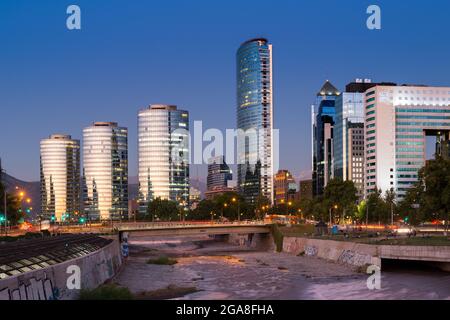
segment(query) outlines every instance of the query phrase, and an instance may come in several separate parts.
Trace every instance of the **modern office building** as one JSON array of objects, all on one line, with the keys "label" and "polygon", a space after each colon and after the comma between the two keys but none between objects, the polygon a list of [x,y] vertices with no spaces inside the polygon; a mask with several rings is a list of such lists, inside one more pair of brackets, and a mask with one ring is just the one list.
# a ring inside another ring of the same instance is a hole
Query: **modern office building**
[{"label": "modern office building", "polygon": [[345,176],[342,180],[349,180],[353,182],[357,190],[357,195],[360,201],[364,198],[364,158],[365,160],[364,145],[365,141],[364,136],[364,123],[358,123],[346,122],[345,127],[345,131],[346,133],[345,138],[346,142],[344,151],[342,152],[346,154],[345,158]]},{"label": "modern office building", "polygon": [[207,186],[207,190],[209,191],[216,187],[225,187],[228,185],[228,181],[232,180],[232,172],[230,168],[225,161],[225,157],[221,156],[209,159],[208,164]]},{"label": "modern office building", "polygon": [[189,206],[189,115],[187,111],[177,109],[176,105],[152,105],[138,112],[138,173],[139,187],[140,213],[145,214],[148,206],[148,202],[158,197],[164,199],[175,201],[185,208]]},{"label": "modern office building", "polygon": [[295,200],[295,197],[298,190],[297,185],[294,178],[291,173],[287,170],[280,170],[275,174],[274,179],[275,205],[280,205],[280,204]]},{"label": "modern office building", "polygon": [[323,194],[324,189],[332,177],[333,173],[332,160],[333,162],[333,132],[335,121],[335,101],[342,93],[327,80],[317,94],[315,103],[312,107],[312,169],[313,191],[313,195],[316,196]]},{"label": "modern office building", "polygon": [[128,129],[120,126],[114,122],[96,122],[83,130],[83,193],[84,211],[89,220],[120,220],[127,219],[128,211]]},{"label": "modern office building", "polygon": [[300,191],[299,192],[299,196],[300,200],[307,199],[313,199],[313,183],[312,179],[308,179],[310,180],[301,180],[299,186]]},{"label": "modern office building", "polygon": [[336,119],[333,132],[333,177],[342,179],[344,181],[349,180],[353,181],[358,191],[358,197],[362,200],[364,193],[364,98],[364,94],[366,90],[376,85],[369,79],[357,79],[353,82],[347,84],[345,91],[335,99],[335,117]]},{"label": "modern office building", "polygon": [[55,134],[46,139],[41,140],[40,145],[40,168],[41,202],[41,209],[42,219],[53,219],[58,222],[67,221],[80,213],[81,198],[80,191],[80,141],[72,139],[70,135]]},{"label": "modern office building", "polygon": [[273,172],[274,168],[273,147],[273,81],[272,58],[272,46],[267,39],[260,38],[247,41],[242,44],[237,52],[237,128],[249,135],[245,138],[242,134],[238,141],[237,151],[238,155],[238,190],[248,202],[253,203],[259,195],[266,196],[273,204]]},{"label": "modern office building", "polygon": [[366,196],[378,189],[384,192],[391,189],[395,191],[398,199],[403,198],[408,189],[417,181],[419,169],[425,165],[427,136],[436,136],[436,148],[438,152],[443,150],[440,146],[447,145],[450,140],[450,87],[433,87],[417,85],[378,85],[367,90],[365,94],[365,138],[366,142],[365,159],[366,172],[365,181],[365,192]]}]

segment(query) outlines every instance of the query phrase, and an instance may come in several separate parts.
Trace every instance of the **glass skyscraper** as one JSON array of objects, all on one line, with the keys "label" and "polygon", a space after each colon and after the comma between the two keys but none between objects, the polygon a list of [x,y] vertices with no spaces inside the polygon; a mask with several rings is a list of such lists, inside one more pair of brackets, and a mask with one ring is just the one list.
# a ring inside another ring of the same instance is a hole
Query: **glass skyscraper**
[{"label": "glass skyscraper", "polygon": [[148,202],[156,198],[167,199],[179,203],[182,207],[187,208],[189,204],[189,116],[187,111],[179,110],[173,105],[152,105],[138,112],[138,169],[140,208],[140,213],[145,214],[148,206]]},{"label": "glass skyscraper", "polygon": [[238,190],[248,202],[254,202],[259,195],[266,196],[273,204],[273,159],[273,95],[272,46],[267,39],[260,38],[247,41],[242,44],[237,52],[237,129],[240,129],[247,138],[238,138]]},{"label": "glass skyscraper", "polygon": [[111,219],[118,220],[125,219],[128,214],[128,129],[120,126],[114,122],[96,122],[83,130],[83,197],[85,213],[89,220],[107,220]]},{"label": "glass skyscraper", "polygon": [[40,145],[40,168],[41,202],[41,211],[43,219],[51,219],[53,216],[57,222],[66,221],[75,215],[79,214],[81,201],[80,190],[80,144],[79,140],[73,140],[70,135],[55,134],[46,139],[41,140]]},{"label": "glass skyscraper", "polygon": [[362,198],[364,193],[364,100],[364,93],[367,89],[376,85],[372,83],[370,79],[356,79],[355,81],[348,84],[345,91],[335,99],[335,107],[336,119],[333,132],[333,165],[334,177],[342,179],[344,181],[348,180],[353,181],[358,191],[359,198]]},{"label": "glass skyscraper", "polygon": [[207,184],[207,190],[210,191],[214,188],[219,187],[228,187],[228,181],[232,180],[232,172],[229,166],[226,164],[224,156],[220,156],[209,159],[208,167]]},{"label": "glass skyscraper", "polygon": [[327,80],[316,96],[316,101],[312,108],[312,169],[313,191],[313,196],[321,195],[333,174],[333,132],[335,121],[335,100],[342,94]]}]

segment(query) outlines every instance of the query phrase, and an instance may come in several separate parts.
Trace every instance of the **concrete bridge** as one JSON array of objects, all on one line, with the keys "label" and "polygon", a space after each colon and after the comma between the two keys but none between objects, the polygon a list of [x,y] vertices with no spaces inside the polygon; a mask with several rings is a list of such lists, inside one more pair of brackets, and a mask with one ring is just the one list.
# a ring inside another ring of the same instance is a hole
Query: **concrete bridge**
[{"label": "concrete bridge", "polygon": [[198,222],[160,223],[119,223],[113,228],[118,231],[121,236],[126,232],[128,238],[155,236],[182,236],[186,235],[190,236],[201,235],[212,235],[253,234],[269,234],[271,231],[270,226],[260,221],[250,221],[252,222],[229,223],[202,223]]}]

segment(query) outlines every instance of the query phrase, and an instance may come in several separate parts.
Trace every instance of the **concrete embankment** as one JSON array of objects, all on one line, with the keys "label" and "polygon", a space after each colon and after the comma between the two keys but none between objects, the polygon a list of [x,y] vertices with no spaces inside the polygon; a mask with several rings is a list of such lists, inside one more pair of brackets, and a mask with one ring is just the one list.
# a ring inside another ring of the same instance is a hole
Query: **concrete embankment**
[{"label": "concrete embankment", "polygon": [[331,261],[357,267],[368,265],[376,265],[381,267],[382,259],[420,261],[424,261],[446,271],[450,271],[450,246],[411,246],[389,245],[374,245],[350,242],[314,239],[298,237],[284,237],[283,242],[283,252],[297,255],[314,256]]},{"label": "concrete embankment", "polygon": [[[119,240],[115,238],[112,242],[94,252],[37,270],[31,271],[8,277],[0,281],[0,300],[62,300],[77,299],[81,289],[91,289],[97,287],[113,277],[119,271],[122,261]],[[77,281],[81,285],[77,289]]]}]

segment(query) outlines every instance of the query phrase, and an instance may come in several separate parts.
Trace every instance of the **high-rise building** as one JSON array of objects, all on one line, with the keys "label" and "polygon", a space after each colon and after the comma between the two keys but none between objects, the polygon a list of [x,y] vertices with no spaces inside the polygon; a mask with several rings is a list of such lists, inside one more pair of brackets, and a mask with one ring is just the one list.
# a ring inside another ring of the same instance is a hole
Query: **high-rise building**
[{"label": "high-rise building", "polygon": [[345,92],[344,92],[336,98],[335,107],[336,119],[333,132],[333,174],[334,178],[339,178],[344,181],[349,180],[353,181],[358,191],[358,197],[362,200],[364,192],[364,92],[368,89],[376,85],[372,83],[370,79],[356,79],[354,82],[347,84]]},{"label": "high-rise building", "polygon": [[127,218],[128,212],[128,129],[120,126],[114,122],[96,122],[83,130],[83,191],[84,211],[89,220],[121,220]]},{"label": "high-rise building", "polygon": [[403,198],[408,189],[418,180],[418,170],[425,165],[427,136],[435,136],[437,151],[450,140],[450,87],[434,87],[415,85],[378,85],[367,90],[365,94],[365,138],[366,142],[365,159],[366,174],[365,179],[365,192],[366,196],[378,189],[384,191],[391,190],[396,192],[398,200]]},{"label": "high-rise building", "polygon": [[140,208],[140,213],[145,214],[148,206],[148,202],[159,197],[160,198],[178,202],[183,208],[188,208],[189,202],[189,116],[188,111],[180,110],[174,105],[152,105],[147,108],[139,111],[138,120],[138,169]]},{"label": "high-rise building", "polygon": [[273,147],[273,82],[272,59],[272,46],[267,39],[260,38],[247,41],[242,44],[237,52],[237,129],[248,134],[246,138],[238,138],[238,190],[250,204],[260,195],[265,196],[273,203],[273,172],[274,168]]},{"label": "high-rise building", "polygon": [[41,213],[43,219],[54,219],[59,222],[63,221],[67,221],[80,213],[81,198],[80,191],[80,144],[79,140],[73,140],[70,135],[55,134],[46,139],[41,140],[40,145],[40,174],[41,196]]},{"label": "high-rise building", "polygon": [[208,166],[207,185],[207,190],[210,191],[216,187],[225,187],[228,185],[228,181],[232,180],[232,172],[230,168],[225,161],[225,157],[221,156],[214,157],[208,160]]},{"label": "high-rise building", "polygon": [[300,191],[299,192],[299,196],[300,200],[307,199],[313,199],[313,183],[312,179],[308,179],[310,180],[301,180],[300,183],[299,187]]},{"label": "high-rise building", "polygon": [[275,204],[278,205],[282,203],[286,203],[289,201],[295,200],[295,196],[298,190],[297,185],[294,178],[291,173],[287,170],[279,170],[276,175],[275,173],[274,180]]},{"label": "high-rise building", "polygon": [[335,122],[335,101],[342,93],[327,80],[316,96],[316,101],[312,108],[312,169],[313,191],[313,195],[316,196],[323,194],[324,189],[333,175],[332,163],[333,159],[333,130]]}]

